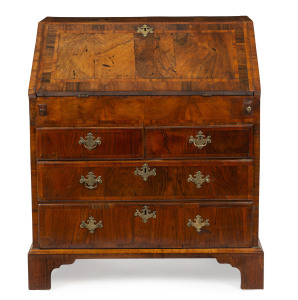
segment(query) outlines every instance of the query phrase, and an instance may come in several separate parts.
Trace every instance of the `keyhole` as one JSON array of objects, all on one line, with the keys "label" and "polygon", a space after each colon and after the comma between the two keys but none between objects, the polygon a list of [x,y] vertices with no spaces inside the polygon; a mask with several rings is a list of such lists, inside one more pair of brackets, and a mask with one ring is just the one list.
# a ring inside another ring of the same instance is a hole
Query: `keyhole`
[{"label": "keyhole", "polygon": [[146,28],[144,28],[144,31],[146,31]]}]

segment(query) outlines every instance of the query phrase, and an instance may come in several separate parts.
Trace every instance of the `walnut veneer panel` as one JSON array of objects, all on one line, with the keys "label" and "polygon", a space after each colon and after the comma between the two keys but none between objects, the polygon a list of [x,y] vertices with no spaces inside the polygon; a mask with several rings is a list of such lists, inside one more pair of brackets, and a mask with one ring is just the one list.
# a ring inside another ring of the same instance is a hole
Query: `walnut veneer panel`
[{"label": "walnut veneer panel", "polygon": [[[42,160],[50,160],[99,159],[141,159],[143,156],[144,147],[143,146],[143,131],[141,128],[137,129],[125,128],[42,128],[37,130],[37,159]],[[89,133],[91,133],[90,144],[89,148],[87,142]]]},{"label": "walnut veneer panel", "polygon": [[[40,248],[152,248],[156,247],[163,248],[180,248],[184,247],[193,248],[247,247],[251,246],[251,205],[247,203],[229,206],[225,204],[212,205],[208,204],[187,203],[183,204],[173,203],[146,203],[151,211],[155,211],[156,218],[149,218],[145,224],[140,216],[134,216],[137,209],[141,211],[145,204],[141,203],[129,203],[77,205],[39,205],[39,224]],[[96,228],[92,234],[87,228],[81,228],[79,224],[88,220],[91,215],[96,222],[102,221],[102,228]],[[189,219],[194,220],[199,214],[205,222],[208,218],[209,226],[203,226],[198,233],[194,226],[187,227]]]},{"label": "walnut veneer panel", "polygon": [[[106,96],[102,97],[91,97],[87,98],[67,97],[38,97],[38,105],[36,105],[36,127],[57,126],[123,126],[139,126],[178,125],[180,126],[204,124],[225,124],[250,123],[254,122],[254,102],[252,97],[230,96],[216,96],[212,97],[192,96]],[[44,116],[39,115],[39,104],[47,105],[47,114]],[[252,112],[248,115],[245,110],[246,106],[252,106]]]},{"label": "walnut veneer panel", "polygon": [[[37,164],[38,188],[38,196],[40,201],[61,201],[80,200],[84,201],[109,200],[153,199],[197,199],[252,199],[252,176],[253,168],[251,160],[237,161],[220,161],[156,161],[122,162],[41,162]],[[81,176],[87,178],[88,172],[93,172],[95,177],[101,176],[102,183],[98,183],[96,188],[92,189],[88,189],[84,184],[80,183]],[[189,175],[194,176],[199,170],[205,176],[210,175],[210,183],[205,182],[197,189],[195,182],[188,182]],[[144,181],[142,177],[134,173],[137,167],[139,171],[146,162],[151,169],[156,169],[156,175],[148,177],[147,181]]]},{"label": "walnut veneer panel", "polygon": [[[218,157],[243,158],[248,158],[253,156],[253,137],[252,126],[241,126],[227,127],[221,126],[213,127],[215,126],[186,127],[180,126],[182,127],[168,127],[146,128],[147,158],[152,159],[165,158],[169,159],[174,158],[178,158],[182,159],[189,158],[200,158],[205,157],[214,158]],[[206,143],[198,144],[199,140],[204,141]]]},{"label": "walnut veneer panel", "polygon": [[250,39],[253,29],[248,18],[223,19],[215,24],[214,19],[166,19],[150,18],[146,24],[155,31],[145,37],[136,30],[144,24],[144,20],[135,18],[132,23],[119,19],[107,21],[103,19],[97,19],[95,23],[77,19],[76,22],[57,22],[50,18],[40,23],[36,53],[41,53],[40,58],[36,63],[37,72],[31,82],[30,88],[40,95],[60,92],[114,92],[153,91],[158,92],[175,91],[179,92],[222,91],[253,91],[255,78],[250,67],[252,58],[250,49],[254,47]]}]

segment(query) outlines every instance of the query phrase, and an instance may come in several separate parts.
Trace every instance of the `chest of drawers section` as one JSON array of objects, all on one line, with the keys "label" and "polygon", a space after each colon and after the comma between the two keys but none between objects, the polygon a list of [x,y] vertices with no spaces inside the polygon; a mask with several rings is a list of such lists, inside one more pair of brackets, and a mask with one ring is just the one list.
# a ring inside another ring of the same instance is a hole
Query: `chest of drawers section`
[{"label": "chest of drawers section", "polygon": [[[197,112],[207,110],[211,100],[220,109],[226,105],[225,101],[236,101],[231,97],[208,98],[208,102],[202,97],[153,97],[113,97],[117,104],[113,105],[115,113],[112,119],[105,107],[98,114],[72,109],[71,115],[79,114],[78,118],[60,120],[59,117],[67,114],[66,108],[53,110],[61,100],[57,98],[42,98],[36,106],[37,112],[37,122],[44,126],[36,128],[38,211],[38,242],[40,248],[108,248],[112,247],[129,248],[178,248],[191,247],[202,248],[207,247],[218,248],[230,245],[234,247],[252,247],[253,215],[253,174],[254,170],[253,155],[253,114],[248,115],[243,108],[243,103],[253,100],[246,98],[236,100],[242,103],[242,112],[230,111],[225,113],[230,117],[225,124],[219,123],[216,114],[210,115],[208,124],[203,117],[197,120],[185,120],[186,126],[177,119],[174,124],[174,114],[190,102],[192,107],[197,107]],[[117,113],[125,102],[138,100],[136,107],[145,111],[143,117],[132,113],[118,117]],[[94,109],[106,101],[106,97],[96,97],[79,100]],[[162,101],[169,103],[167,116],[172,122],[157,118],[158,107]],[[39,116],[39,108],[49,103],[46,116]],[[95,231],[88,231],[82,224],[99,224]],[[181,119],[186,119],[189,115],[180,115]],[[170,106],[170,100],[175,102]]]}]

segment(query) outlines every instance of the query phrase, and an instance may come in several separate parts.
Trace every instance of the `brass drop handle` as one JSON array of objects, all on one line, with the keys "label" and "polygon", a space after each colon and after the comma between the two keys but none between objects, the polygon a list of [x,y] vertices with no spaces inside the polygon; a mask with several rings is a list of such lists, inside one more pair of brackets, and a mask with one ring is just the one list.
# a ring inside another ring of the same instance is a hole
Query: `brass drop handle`
[{"label": "brass drop handle", "polygon": [[100,220],[97,224],[96,222],[94,218],[95,217],[90,216],[88,220],[86,222],[82,220],[81,225],[80,223],[80,228],[86,228],[88,229],[90,233],[94,233],[94,231],[98,228],[103,228],[102,220],[101,222]]},{"label": "brass drop handle", "polygon": [[85,177],[83,176],[81,176],[80,183],[85,185],[86,188],[91,190],[97,188],[97,184],[100,183],[102,183],[101,176],[96,177],[93,172],[89,172],[85,179]]},{"label": "brass drop handle", "polygon": [[204,177],[204,176],[199,170],[194,176],[194,177],[191,175],[190,174],[187,180],[189,182],[193,182],[195,183],[197,188],[199,189],[204,182],[209,183],[210,183],[210,176],[208,175]]},{"label": "brass drop handle", "polygon": [[192,227],[192,226],[197,230],[195,231],[200,232],[202,227],[205,226],[209,226],[209,219],[206,219],[204,222],[201,216],[199,215],[197,215],[195,219],[194,220],[193,222],[191,219],[188,220],[187,227]]},{"label": "brass drop handle", "polygon": [[83,136],[82,138],[81,136],[79,142],[80,146],[82,143],[86,149],[90,150],[90,151],[94,149],[103,142],[100,141],[101,137],[97,137],[96,140],[92,133],[87,133],[87,134],[84,140]]},{"label": "brass drop handle", "polygon": [[147,223],[148,219],[152,218],[156,218],[156,211],[151,211],[148,206],[144,206],[141,211],[140,213],[139,209],[136,209],[136,212],[134,214],[135,217],[141,217],[143,222],[146,223]]},{"label": "brass drop handle", "polygon": [[150,168],[147,164],[144,164],[141,168],[141,170],[140,171],[137,167],[134,173],[135,175],[140,176],[141,176],[144,181],[147,181],[148,179],[148,177],[152,176],[156,176],[156,170],[154,167],[151,171]]},{"label": "brass drop handle", "polygon": [[198,149],[201,149],[207,145],[207,143],[211,143],[211,136],[207,136],[207,138],[205,138],[205,136],[202,131],[199,131],[195,138],[192,136],[190,136],[189,141],[189,143],[193,143]]}]

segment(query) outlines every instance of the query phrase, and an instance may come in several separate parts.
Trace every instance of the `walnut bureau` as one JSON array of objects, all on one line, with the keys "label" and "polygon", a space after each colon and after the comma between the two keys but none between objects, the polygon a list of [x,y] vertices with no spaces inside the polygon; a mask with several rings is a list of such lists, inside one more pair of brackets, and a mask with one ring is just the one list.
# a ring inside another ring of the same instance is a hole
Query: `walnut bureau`
[{"label": "walnut bureau", "polygon": [[248,17],[238,17],[77,18],[47,18],[39,23],[29,90],[31,141],[33,243],[29,253],[29,289],[51,289],[51,271],[63,264],[71,264],[77,259],[122,258],[215,258],[220,263],[228,263],[241,271],[241,289],[263,289],[263,270],[264,254],[258,238],[259,200],[260,93],[260,86],[253,23]]}]

